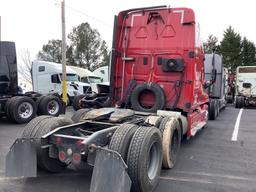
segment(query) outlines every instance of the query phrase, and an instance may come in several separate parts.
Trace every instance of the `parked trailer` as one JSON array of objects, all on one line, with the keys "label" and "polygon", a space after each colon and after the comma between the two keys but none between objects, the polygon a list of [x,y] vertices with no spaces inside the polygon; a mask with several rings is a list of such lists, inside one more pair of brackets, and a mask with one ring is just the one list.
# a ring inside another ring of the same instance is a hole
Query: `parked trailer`
[{"label": "parked trailer", "polygon": [[241,66],[237,68],[236,73],[236,87],[235,106],[237,108],[241,108],[251,106],[256,106],[256,67],[254,66]]},{"label": "parked trailer", "polygon": [[7,156],[6,163],[6,176],[36,176],[37,166],[50,172],[60,172],[71,163],[75,164],[86,163],[94,165],[93,173],[90,191],[94,192],[111,191],[135,191],[148,192],[153,191],[158,182],[162,166],[166,168],[172,168],[175,164],[180,146],[181,138],[190,138],[206,125],[208,113],[207,109],[209,98],[203,89],[204,81],[204,71],[203,54],[198,25],[196,24],[193,10],[186,8],[172,8],[164,6],[124,10],[115,17],[111,64],[110,95],[111,107],[95,109],[80,109],[73,115],[72,119],[42,116],[35,119],[27,125],[21,138],[16,140]]},{"label": "parked trailer", "polygon": [[1,41],[0,44],[0,115],[5,116],[10,120],[17,123],[24,123],[28,122],[35,117],[36,114],[41,115],[50,115],[57,116],[61,113],[64,113],[65,108],[63,103],[58,95],[42,95],[38,93],[34,92],[29,92],[24,94],[20,93],[18,86],[17,63],[15,43],[13,42],[7,42]]},{"label": "parked trailer", "polygon": [[218,115],[221,109],[224,109],[226,106],[227,81],[227,71],[224,67],[223,60],[222,56],[218,54],[213,53],[211,54],[205,54],[205,59],[204,63],[205,67],[205,80],[209,82],[209,83],[205,88],[205,90],[208,94],[210,99],[209,102],[208,110],[209,114],[209,119],[211,120],[215,120],[215,119]]}]

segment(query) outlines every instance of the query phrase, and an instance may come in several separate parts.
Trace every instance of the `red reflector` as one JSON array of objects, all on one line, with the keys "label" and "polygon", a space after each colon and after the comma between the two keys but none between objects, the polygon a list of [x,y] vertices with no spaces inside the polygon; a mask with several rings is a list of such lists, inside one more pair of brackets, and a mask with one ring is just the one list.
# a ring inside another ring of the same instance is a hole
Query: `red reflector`
[{"label": "red reflector", "polygon": [[74,153],[72,157],[73,161],[73,163],[80,163],[81,159],[81,155],[77,153]]},{"label": "red reflector", "polygon": [[60,160],[63,161],[65,161],[66,157],[66,155],[64,151],[60,151],[58,155]]},{"label": "red reflector", "polygon": [[56,144],[60,144],[62,140],[60,137],[57,137],[56,140]]},{"label": "red reflector", "polygon": [[84,140],[80,140],[80,139],[76,141],[77,146],[78,146],[82,145],[82,141]]}]

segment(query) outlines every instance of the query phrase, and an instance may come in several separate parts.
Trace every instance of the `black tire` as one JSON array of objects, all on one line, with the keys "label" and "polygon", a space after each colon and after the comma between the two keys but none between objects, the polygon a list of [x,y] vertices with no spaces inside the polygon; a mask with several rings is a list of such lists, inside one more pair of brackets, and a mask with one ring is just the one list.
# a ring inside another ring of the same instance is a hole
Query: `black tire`
[{"label": "black tire", "polygon": [[41,115],[43,113],[41,112],[39,107],[41,102],[44,97],[45,97],[47,96],[43,95],[39,97],[38,97],[36,101],[37,113],[37,115]]},{"label": "black tire", "polygon": [[52,118],[52,116],[39,116],[33,119],[26,125],[22,134],[22,137],[25,138],[34,138],[36,135],[37,130],[42,126],[42,123],[41,122],[46,119]]},{"label": "black tire", "polygon": [[181,139],[181,132],[179,122],[176,118],[169,117],[167,121],[160,126],[164,127],[164,129],[162,134],[163,136],[162,140],[163,152],[163,167],[169,169],[173,168],[176,162],[178,154],[180,149]]},{"label": "black tire", "polygon": [[226,97],[227,103],[233,103],[233,97],[231,95],[227,95],[227,99]]},{"label": "black tire", "polygon": [[238,108],[238,96],[236,96],[235,99],[235,108]]},{"label": "black tire", "polygon": [[138,127],[137,125],[131,124],[123,124],[119,126],[113,135],[109,144],[109,149],[116,151],[120,154],[125,162],[127,162],[127,155],[130,142],[134,134]]},{"label": "black tire", "polygon": [[81,121],[82,119],[81,118],[91,109],[79,109],[79,110],[75,112],[71,118],[71,120],[75,123],[77,123]]},{"label": "black tire", "polygon": [[80,95],[78,95],[74,97],[73,103],[72,106],[73,104],[73,109],[76,111],[80,109],[82,109],[82,107],[80,103],[80,100],[86,96],[82,94]]},{"label": "black tire", "polygon": [[17,96],[16,96],[14,97],[13,97],[7,100],[6,104],[5,105],[5,112],[7,119],[11,120],[12,121],[14,120],[11,118],[10,111],[10,107],[8,106],[12,105],[10,104],[14,102]]},{"label": "black tire", "polygon": [[244,108],[245,106],[245,97],[241,96],[241,108]]},{"label": "black tire", "polygon": [[215,120],[217,116],[217,106],[215,105],[217,105],[215,100],[213,99],[212,98],[209,102],[208,111],[209,116],[209,120]]},{"label": "black tire", "polygon": [[[49,148],[44,148],[38,147],[37,150],[37,156],[38,164],[39,168],[40,168],[49,172],[57,173],[63,171],[67,166],[67,164],[63,163],[57,159],[51,158],[49,156]],[[45,119],[41,121],[41,125],[37,130],[35,134],[36,137],[39,138],[53,130],[58,127],[72,124],[72,122],[71,120],[64,117],[53,117],[49,119]]]},{"label": "black tire", "polygon": [[166,124],[169,120],[170,117],[166,116],[168,117],[164,117],[161,122],[159,126],[159,131],[160,129],[161,134],[163,134]]},{"label": "black tire", "polygon": [[128,173],[130,177],[132,182],[131,191],[136,192],[140,191],[141,192],[149,192],[153,191],[157,184],[160,176],[161,167],[162,163],[162,143],[161,134],[158,128],[152,127],[139,127],[136,131],[130,143],[127,159]]},{"label": "black tire", "polygon": [[36,113],[36,105],[34,101],[30,98],[26,96],[17,96],[10,104],[8,107],[10,109],[8,109],[10,116],[11,119],[15,122],[20,124],[21,123],[26,123],[28,122],[35,117]]},{"label": "black tire", "polygon": [[40,115],[44,115],[59,116],[59,115],[61,111],[62,105],[60,99],[58,97],[50,95],[43,97],[40,102],[39,105],[39,110],[37,111],[40,111]]},{"label": "black tire", "polygon": [[245,104],[244,97],[242,96],[238,96],[237,99],[237,108],[243,108]]},{"label": "black tire", "polygon": [[[131,104],[133,109],[137,111],[148,112],[156,112],[157,110],[164,109],[165,105],[165,95],[163,90],[159,85],[155,83],[151,83],[150,85],[146,83],[142,83],[137,86],[136,87],[132,93],[131,98]],[[141,105],[140,96],[144,91],[147,91],[152,92],[155,96],[155,103],[152,107],[148,108]]]}]

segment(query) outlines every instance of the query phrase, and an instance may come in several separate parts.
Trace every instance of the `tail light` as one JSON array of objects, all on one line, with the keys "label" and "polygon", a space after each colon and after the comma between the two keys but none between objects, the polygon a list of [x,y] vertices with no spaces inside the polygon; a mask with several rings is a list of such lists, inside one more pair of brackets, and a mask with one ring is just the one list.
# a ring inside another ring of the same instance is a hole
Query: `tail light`
[{"label": "tail light", "polygon": [[72,157],[72,162],[75,164],[79,164],[81,161],[81,155],[78,153],[74,153]]},{"label": "tail light", "polygon": [[76,141],[76,145],[78,146],[82,145],[82,141],[84,141],[80,139]]},{"label": "tail light", "polygon": [[60,144],[62,141],[63,140],[59,137],[56,137],[56,144]]},{"label": "tail light", "polygon": [[60,151],[58,155],[60,161],[65,162],[66,158],[66,155],[64,151]]}]

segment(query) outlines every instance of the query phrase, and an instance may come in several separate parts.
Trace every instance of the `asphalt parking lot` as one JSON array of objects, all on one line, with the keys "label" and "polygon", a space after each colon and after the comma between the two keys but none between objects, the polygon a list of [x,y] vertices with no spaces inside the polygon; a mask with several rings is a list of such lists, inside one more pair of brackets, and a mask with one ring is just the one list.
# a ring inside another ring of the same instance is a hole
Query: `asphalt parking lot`
[{"label": "asphalt parking lot", "polygon": [[[215,121],[209,121],[208,127],[199,132],[195,137],[187,141],[183,141],[176,166],[171,170],[163,170],[161,176],[160,182],[155,191],[158,192],[168,191],[191,192],[204,192],[208,191],[221,192],[256,192],[256,142],[255,138],[256,134],[256,109],[244,109],[242,115],[240,124],[237,136],[237,140],[231,140],[239,111],[231,106],[228,106]],[[84,192],[89,191],[90,181],[92,169],[86,167],[75,170],[71,168],[62,173],[58,174],[40,173],[40,176],[36,178],[7,178],[4,176],[5,156],[10,146],[16,138],[20,136],[25,125],[20,125],[12,124],[2,119],[0,122],[0,192],[45,192],[50,191],[73,192]],[[70,112],[66,115],[70,116],[72,112]]]}]

